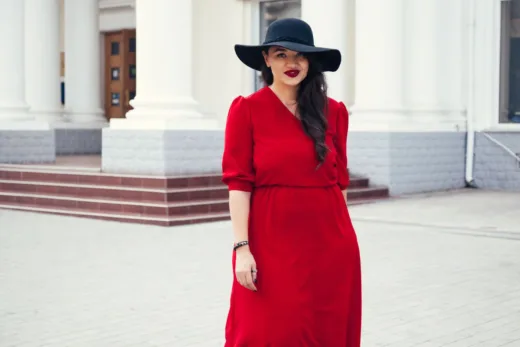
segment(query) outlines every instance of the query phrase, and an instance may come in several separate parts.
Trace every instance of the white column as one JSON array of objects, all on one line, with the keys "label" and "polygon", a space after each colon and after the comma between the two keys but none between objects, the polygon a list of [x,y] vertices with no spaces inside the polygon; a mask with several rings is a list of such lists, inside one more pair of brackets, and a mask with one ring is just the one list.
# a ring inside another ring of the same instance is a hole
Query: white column
[{"label": "white column", "polygon": [[464,43],[462,39],[463,18],[462,7],[462,1],[444,0],[423,0],[419,1],[407,0],[405,16],[405,32],[404,79],[405,87],[404,104],[410,116],[408,122],[430,129],[456,130],[465,126],[463,117],[462,96],[463,85],[462,78],[464,74],[461,63],[464,50]]},{"label": "white column", "polygon": [[356,1],[356,44],[355,55],[356,67],[355,90],[356,94],[355,105],[351,110],[350,130],[385,130],[392,124],[393,119],[402,117],[403,109],[403,43],[404,39],[403,6],[403,0],[372,0],[372,1]]},{"label": "white column", "polygon": [[467,63],[467,51],[468,43],[465,34],[468,28],[465,16],[468,10],[467,2],[460,0],[455,1],[451,0],[429,0],[435,2],[435,13],[434,15],[436,23],[436,53],[435,70],[438,76],[437,91],[439,106],[443,109],[447,109],[459,113],[458,118],[465,103],[464,86],[464,81],[462,77],[466,75]]},{"label": "white column", "polygon": [[101,106],[101,63],[99,21],[99,0],[65,0],[65,93],[66,113],[69,121],[79,123],[106,123]]},{"label": "white column", "polygon": [[25,0],[25,84],[26,100],[30,108],[30,113],[38,120],[54,122],[61,119],[60,84],[60,39],[59,35],[60,9],[59,0]]},{"label": "white column", "polygon": [[192,0],[136,0],[136,39],[137,45],[136,58],[137,62],[136,97],[130,102],[134,109],[127,113],[126,119],[117,119],[111,120],[111,127],[153,127],[181,129],[190,128],[211,128],[216,126],[217,122],[204,117],[198,110],[197,103],[193,97],[192,74],[193,65],[192,50]]},{"label": "white column", "polygon": [[407,107],[413,109],[432,109],[437,108],[439,72],[435,69],[437,58],[437,42],[436,37],[438,28],[441,24],[435,14],[436,2],[439,0],[422,0],[420,1],[407,1],[404,24],[406,35],[404,63],[405,67],[404,74],[405,89],[404,102]]},{"label": "white column", "polygon": [[32,118],[28,113],[28,106],[25,101],[24,70],[24,2],[20,0],[2,0],[0,3],[0,41],[2,45],[0,63],[0,121],[5,121],[26,120]]},{"label": "white column", "polygon": [[339,49],[342,55],[342,63],[337,72],[326,73],[326,77],[329,89],[329,96],[345,103],[350,106],[354,103],[355,54],[355,0],[302,0],[302,19],[308,23],[312,28],[314,36],[314,41],[316,46],[326,47]]}]

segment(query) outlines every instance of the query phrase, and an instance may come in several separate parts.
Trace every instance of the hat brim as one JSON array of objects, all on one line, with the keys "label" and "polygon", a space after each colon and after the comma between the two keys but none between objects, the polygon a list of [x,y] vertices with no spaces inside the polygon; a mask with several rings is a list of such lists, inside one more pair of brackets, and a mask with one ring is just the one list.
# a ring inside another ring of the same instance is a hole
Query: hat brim
[{"label": "hat brim", "polygon": [[264,59],[261,52],[268,47],[277,46],[283,47],[290,50],[302,53],[312,54],[319,62],[323,71],[337,71],[341,63],[341,54],[339,50],[335,49],[310,46],[298,43],[282,41],[259,45],[245,45],[235,44],[235,53],[242,62],[249,67],[255,70],[261,70],[262,65],[264,65]]}]

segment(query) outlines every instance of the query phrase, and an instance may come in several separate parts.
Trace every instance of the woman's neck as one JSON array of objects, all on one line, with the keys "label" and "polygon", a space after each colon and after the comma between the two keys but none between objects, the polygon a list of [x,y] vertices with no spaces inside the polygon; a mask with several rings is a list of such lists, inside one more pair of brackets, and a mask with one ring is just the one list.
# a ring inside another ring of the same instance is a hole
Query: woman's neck
[{"label": "woman's neck", "polygon": [[281,100],[281,101],[287,105],[294,104],[296,103],[297,95],[297,87],[290,87],[290,86],[273,83],[270,87],[273,91]]}]

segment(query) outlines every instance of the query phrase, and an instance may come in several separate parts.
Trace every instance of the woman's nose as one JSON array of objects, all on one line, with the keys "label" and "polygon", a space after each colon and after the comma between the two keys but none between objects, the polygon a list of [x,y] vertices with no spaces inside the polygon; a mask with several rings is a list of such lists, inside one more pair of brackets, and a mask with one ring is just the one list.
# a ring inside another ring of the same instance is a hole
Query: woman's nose
[{"label": "woman's nose", "polygon": [[288,60],[288,64],[291,65],[298,65],[298,57],[289,57]]}]

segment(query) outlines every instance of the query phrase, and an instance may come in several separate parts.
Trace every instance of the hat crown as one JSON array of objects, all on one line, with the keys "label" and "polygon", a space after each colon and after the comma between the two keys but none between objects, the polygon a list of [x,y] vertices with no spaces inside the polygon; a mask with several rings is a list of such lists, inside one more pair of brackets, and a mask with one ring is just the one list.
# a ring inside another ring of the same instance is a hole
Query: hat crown
[{"label": "hat crown", "polygon": [[264,44],[275,42],[286,41],[298,43],[310,46],[314,46],[314,39],[311,27],[303,20],[295,18],[286,18],[277,20],[270,24],[267,31]]}]

